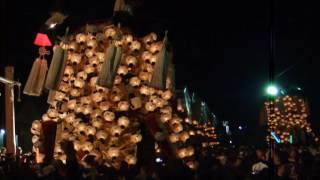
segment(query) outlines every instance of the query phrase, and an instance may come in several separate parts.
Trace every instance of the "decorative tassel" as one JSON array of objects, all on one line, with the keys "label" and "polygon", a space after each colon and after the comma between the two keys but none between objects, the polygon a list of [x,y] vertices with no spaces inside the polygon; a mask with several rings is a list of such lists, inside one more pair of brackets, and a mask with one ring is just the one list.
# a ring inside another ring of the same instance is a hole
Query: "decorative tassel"
[{"label": "decorative tassel", "polygon": [[150,86],[163,90],[166,88],[166,81],[168,69],[168,61],[169,57],[167,52],[166,49],[167,36],[167,32],[166,30],[165,36],[163,40],[163,43],[161,51],[158,54],[157,60],[155,66],[154,71],[150,84]]},{"label": "decorative tassel", "polygon": [[168,67],[167,75],[166,84],[166,89],[172,89],[173,93],[175,90],[175,68],[172,62],[171,58],[169,58]]},{"label": "decorative tassel", "polygon": [[65,67],[67,58],[67,53],[64,49],[59,46],[57,46],[54,51],[53,57],[52,59],[48,73],[45,84],[45,88],[49,89],[50,90],[57,90],[58,87],[61,81]]},{"label": "decorative tassel", "polygon": [[54,102],[55,92],[57,91],[53,90],[50,90],[48,96],[47,103],[51,105],[55,105],[54,104],[55,100]]},{"label": "decorative tassel", "polygon": [[39,57],[41,58],[37,58],[34,62],[30,73],[24,89],[23,93],[32,96],[40,96],[42,91],[46,75],[48,67],[47,66],[47,60],[43,58]]},{"label": "decorative tassel", "polygon": [[122,55],[122,48],[120,47],[116,47],[115,45],[111,44],[107,49],[105,53],[105,59],[98,77],[97,85],[105,87],[110,88],[113,86],[114,79],[117,72],[118,67],[119,67]]}]

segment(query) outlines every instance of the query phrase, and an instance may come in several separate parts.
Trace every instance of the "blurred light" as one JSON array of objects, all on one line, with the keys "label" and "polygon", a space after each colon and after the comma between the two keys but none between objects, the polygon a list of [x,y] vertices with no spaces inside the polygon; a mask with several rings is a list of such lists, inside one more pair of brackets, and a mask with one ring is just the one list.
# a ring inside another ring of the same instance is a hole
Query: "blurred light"
[{"label": "blurred light", "polygon": [[271,132],[272,137],[276,140],[277,143],[280,143],[282,141],[278,138],[280,137],[276,137],[278,136],[274,133],[276,132]]},{"label": "blurred light", "polygon": [[164,161],[159,157],[158,157],[154,160],[158,163],[160,163]]},{"label": "blurred light", "polygon": [[290,144],[294,143],[293,142],[293,136],[291,134],[289,140]]},{"label": "blurred light", "polygon": [[266,90],[267,94],[272,96],[276,96],[277,95],[279,90],[278,89],[275,85],[269,85]]},{"label": "blurred light", "polygon": [[232,140],[230,140],[229,143],[232,144]]},{"label": "blurred light", "polygon": [[57,23],[54,23],[50,24],[49,28],[51,29],[56,28],[54,27],[58,24]]},{"label": "blurred light", "polygon": [[4,135],[5,134],[5,130],[3,129],[1,129],[0,132],[1,135]]},{"label": "blurred light", "polygon": [[297,90],[301,91],[302,89],[299,87],[297,87]]},{"label": "blurred light", "polygon": [[243,129],[242,126],[239,126],[238,129],[241,130]]}]

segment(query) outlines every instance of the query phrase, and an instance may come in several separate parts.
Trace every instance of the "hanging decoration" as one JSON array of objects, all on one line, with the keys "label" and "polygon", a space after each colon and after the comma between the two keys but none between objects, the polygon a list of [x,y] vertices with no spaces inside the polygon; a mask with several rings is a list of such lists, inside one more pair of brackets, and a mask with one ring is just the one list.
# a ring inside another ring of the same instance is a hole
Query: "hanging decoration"
[{"label": "hanging decoration", "polygon": [[[160,46],[152,46],[151,45],[150,50],[155,52],[156,54],[157,52],[156,59],[154,70],[150,84],[150,86],[163,90],[166,88],[166,83],[168,68],[168,54],[166,49],[167,37],[167,32],[166,30],[164,38],[162,42],[161,49],[159,47]],[[157,50],[160,49],[160,52]]]},{"label": "hanging decoration", "polygon": [[117,70],[119,66],[122,56],[122,51],[121,47],[117,47],[113,44],[111,44],[106,50],[105,55],[104,53],[105,59],[104,57],[104,62],[101,68],[100,75],[99,73],[97,84],[104,87],[111,88],[113,84]]},{"label": "hanging decoration", "polygon": [[67,58],[67,54],[66,47],[60,47],[66,45],[67,43],[67,39],[66,37],[68,33],[69,29],[70,28],[67,28],[65,33],[64,38],[60,38],[62,39],[61,45],[55,45],[53,49],[53,55],[49,70],[48,69],[48,74],[46,78],[45,87],[50,90],[57,90],[59,84],[62,79],[63,74],[65,67]]},{"label": "hanging decoration", "polygon": [[49,54],[49,50],[48,52],[45,47],[52,46],[52,45],[47,35],[42,33],[38,33],[34,42],[35,45],[40,46],[39,51],[39,56],[34,62],[23,92],[25,94],[32,96],[40,96],[43,88],[45,79],[46,77],[47,70],[48,68],[47,61],[44,56]]}]

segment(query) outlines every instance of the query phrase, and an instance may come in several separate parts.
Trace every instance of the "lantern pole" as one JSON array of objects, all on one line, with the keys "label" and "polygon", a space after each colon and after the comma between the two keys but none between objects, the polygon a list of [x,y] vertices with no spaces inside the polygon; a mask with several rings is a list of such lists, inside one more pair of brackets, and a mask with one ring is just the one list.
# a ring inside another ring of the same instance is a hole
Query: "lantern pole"
[{"label": "lantern pole", "polygon": [[[15,127],[15,120],[14,99],[14,86],[18,86],[19,90],[21,85],[21,83],[20,82],[12,81],[14,74],[14,69],[12,66],[9,66],[5,67],[5,77],[7,78],[0,77],[0,82],[5,84],[5,116],[6,122],[5,120],[6,132],[5,130],[6,136],[6,144],[7,152],[12,154],[15,155],[16,153],[16,148]],[[18,99],[20,100],[20,95]]]},{"label": "lantern pole", "polygon": [[[274,21],[275,12],[274,8],[275,5],[273,0],[270,0],[270,4],[269,27],[269,77],[269,84],[275,88],[272,89],[277,89],[274,85],[275,69],[275,59],[274,40],[275,42]],[[275,144],[274,139],[273,139],[271,134],[274,129],[270,129],[269,136],[270,136],[269,147],[269,166],[270,164],[269,171],[269,177],[270,179],[274,179],[275,170],[273,160]],[[268,98],[269,102],[270,114],[270,121],[273,122],[274,107],[275,97],[277,93],[269,93]],[[274,91],[275,92],[278,90]],[[268,91],[271,92],[273,91]]]}]

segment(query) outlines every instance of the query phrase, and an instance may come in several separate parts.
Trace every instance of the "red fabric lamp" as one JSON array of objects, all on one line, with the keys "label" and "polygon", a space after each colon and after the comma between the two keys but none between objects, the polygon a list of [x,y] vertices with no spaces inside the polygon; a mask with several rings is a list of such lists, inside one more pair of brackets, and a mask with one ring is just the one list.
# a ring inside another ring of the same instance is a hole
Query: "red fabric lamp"
[{"label": "red fabric lamp", "polygon": [[34,44],[38,46],[44,46],[42,47],[48,46],[52,46],[52,44],[47,35],[48,34],[38,33],[37,32],[36,40],[35,38]]}]

